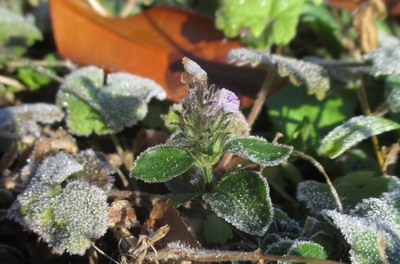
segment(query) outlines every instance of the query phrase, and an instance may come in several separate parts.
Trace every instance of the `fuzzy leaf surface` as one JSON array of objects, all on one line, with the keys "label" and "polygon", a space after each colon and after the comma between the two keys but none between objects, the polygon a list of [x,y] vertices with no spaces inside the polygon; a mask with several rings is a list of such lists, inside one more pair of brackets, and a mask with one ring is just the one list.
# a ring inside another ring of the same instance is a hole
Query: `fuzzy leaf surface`
[{"label": "fuzzy leaf surface", "polygon": [[400,89],[393,89],[390,94],[387,100],[390,106],[390,110],[394,113],[396,113],[400,112]]},{"label": "fuzzy leaf surface", "polygon": [[0,44],[6,40],[10,37],[15,36],[23,36],[29,39],[34,40],[42,40],[43,37],[40,31],[34,24],[29,22],[25,18],[20,15],[13,12],[5,8],[0,7]]},{"label": "fuzzy leaf surface", "polygon": [[270,199],[269,192],[269,187],[267,182],[263,176],[257,172],[251,171],[245,171],[231,174],[223,179],[210,193],[206,193],[202,196],[205,201],[209,203],[214,212],[220,217],[234,226],[239,230],[249,234],[261,236],[266,232],[273,219],[273,206]]},{"label": "fuzzy leaf surface", "polygon": [[384,118],[375,116],[358,116],[352,118],[341,125],[337,127],[328,134],[321,142],[320,151],[327,156],[331,158],[335,158],[351,147],[359,142],[372,136],[380,134],[384,132],[400,128],[400,124]]},{"label": "fuzzy leaf surface", "polygon": [[38,122],[46,124],[50,124],[62,120],[64,116],[64,113],[58,106],[50,104],[42,103],[37,103],[33,104],[25,104],[18,106],[11,106],[0,109],[0,128],[11,126],[13,132],[15,132],[21,135],[29,135],[40,136],[40,128],[37,123]]},{"label": "fuzzy leaf surface", "polygon": [[[327,259],[328,257],[327,253],[326,252],[322,246],[316,243],[308,241],[296,241],[290,248],[288,251],[287,255],[290,256],[297,256],[314,258],[321,259]],[[282,263],[293,263],[291,262],[286,262],[286,261]]]},{"label": "fuzzy leaf surface", "polygon": [[258,137],[251,136],[247,137],[236,137],[228,140],[224,146],[224,151],[246,158],[254,162],[264,166],[275,166],[287,160],[293,148],[287,145],[274,144],[268,143],[265,139]]},{"label": "fuzzy leaf surface", "polygon": [[308,94],[315,94],[318,100],[322,100],[325,96],[326,91],[330,89],[330,83],[327,70],[320,66],[313,63],[272,54],[268,54],[245,48],[237,48],[231,50],[227,55],[227,63],[235,63],[239,66],[247,64],[251,64],[253,67],[259,64],[265,64],[267,65],[276,64],[280,76],[284,77],[288,76],[291,82],[297,86],[304,84],[307,88]]},{"label": "fuzzy leaf surface", "polygon": [[137,157],[131,171],[130,176],[139,179],[149,182],[164,182],[185,172],[194,164],[195,160],[187,150],[181,147],[164,145],[149,148]]},{"label": "fuzzy leaf surface", "polygon": [[[355,172],[339,178],[332,183],[337,191],[337,192],[342,203],[344,212],[349,212],[354,209],[356,205],[364,199],[374,197],[378,197],[383,193],[387,191],[389,183],[394,181],[393,179],[386,177],[374,177],[374,172],[362,171],[358,172]],[[297,190],[297,198],[298,200],[306,203],[307,207],[315,214],[320,214],[322,210],[327,209],[334,210],[337,206],[329,186],[327,184],[309,180],[299,183]]]},{"label": "fuzzy leaf surface", "polygon": [[376,77],[383,75],[400,75],[400,69],[398,66],[398,62],[400,59],[400,47],[397,45],[393,45],[391,46],[379,48],[375,50],[364,55],[363,58],[365,60],[371,60],[373,64],[369,70],[370,73]]},{"label": "fuzzy leaf surface", "polygon": [[157,84],[152,80],[126,73],[115,73],[107,75],[107,81],[105,86],[103,86],[104,78],[104,72],[100,69],[93,66],[89,66],[75,71],[66,77],[65,81],[61,86],[57,96],[57,104],[68,108],[68,112],[67,123],[72,133],[79,135],[88,135],[92,133],[101,134],[115,133],[120,131],[126,126],[131,126],[144,118],[147,113],[147,104],[153,96],[163,100],[166,96],[165,91]]},{"label": "fuzzy leaf surface", "polygon": [[379,255],[377,245],[377,240],[379,235],[383,233],[386,250],[385,251],[389,263],[400,263],[400,253],[398,249],[400,248],[400,227],[399,223],[400,215],[400,195],[399,186],[397,185],[395,190],[385,193],[379,198],[372,198],[363,200],[353,211],[348,214],[342,214],[336,211],[328,210],[324,210],[323,213],[327,219],[331,220],[336,227],[340,229],[345,238],[351,247],[350,252],[350,258],[353,263],[369,264],[370,263],[379,263],[382,261]]}]

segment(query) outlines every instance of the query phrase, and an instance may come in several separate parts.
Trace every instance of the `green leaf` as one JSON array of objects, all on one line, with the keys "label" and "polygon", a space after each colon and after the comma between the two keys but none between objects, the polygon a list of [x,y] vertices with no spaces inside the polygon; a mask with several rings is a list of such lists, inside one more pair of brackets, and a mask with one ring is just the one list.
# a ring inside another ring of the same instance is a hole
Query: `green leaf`
[{"label": "green leaf", "polygon": [[[328,258],[327,254],[322,246],[316,243],[308,241],[296,241],[290,248],[288,251],[287,255],[290,256],[297,256],[313,258],[322,259],[326,259]],[[292,262],[286,262],[286,261],[282,263],[294,263]]]},{"label": "green leaf", "polygon": [[377,49],[362,56],[364,60],[371,60],[373,64],[370,68],[367,68],[371,74],[373,74],[375,77],[383,75],[400,75],[400,69],[398,66],[398,62],[400,59],[400,49],[399,45],[390,46]]},{"label": "green leaf", "polygon": [[278,144],[274,144],[268,143],[265,139],[258,137],[250,136],[248,137],[235,137],[230,139],[225,143],[224,147],[224,151],[246,158],[250,160],[263,166],[275,166],[287,160],[291,153],[293,148],[290,146]]},{"label": "green leaf", "polygon": [[[383,193],[387,191],[389,183],[394,181],[393,179],[386,177],[374,177],[374,172],[360,171],[339,178],[332,183],[337,191],[337,192],[342,203],[344,212],[348,212],[354,209],[356,205],[364,199],[374,197],[378,197]],[[329,186],[326,184],[310,180],[308,181],[304,181],[299,184],[297,188],[297,198],[298,200],[306,203],[307,207],[315,214],[320,214],[323,209],[329,209],[334,210],[337,206]]]},{"label": "green leaf", "polygon": [[335,225],[340,230],[351,247],[350,252],[350,258],[353,263],[369,264],[370,263],[381,263],[382,261],[379,255],[377,244],[378,236],[382,234],[384,237],[384,241],[386,249],[385,252],[389,263],[400,263],[400,220],[400,193],[398,183],[394,190],[384,194],[379,198],[372,198],[363,200],[353,211],[348,214],[342,214],[336,211],[324,210],[323,215]]},{"label": "green leaf", "polygon": [[267,1],[263,0],[249,1],[223,0],[220,6],[216,13],[216,28],[224,31],[224,34],[228,37],[234,37],[238,36],[241,29],[245,28],[251,30],[251,35],[257,38],[266,30],[266,34],[265,38],[269,42],[265,44],[288,44],[290,40],[294,37],[301,7],[305,0],[297,0],[281,1],[277,0]]},{"label": "green leaf", "polygon": [[268,54],[245,48],[237,48],[231,50],[227,55],[227,63],[235,63],[239,66],[249,64],[253,67],[261,63],[267,65],[276,64],[279,75],[284,77],[288,76],[291,82],[297,86],[304,84],[307,88],[308,94],[315,94],[318,100],[322,100],[324,98],[326,91],[330,89],[330,85],[328,75],[326,69],[318,65],[313,63],[272,54]]},{"label": "green leaf", "polygon": [[194,199],[202,194],[201,192],[195,192],[193,193],[180,193],[173,195],[169,200],[168,198],[168,203],[172,205],[176,208],[183,204],[184,204]]},{"label": "green leaf", "polygon": [[57,104],[68,108],[67,124],[72,133],[79,135],[88,135],[94,132],[98,134],[102,134],[115,133],[121,131],[126,126],[131,126],[135,124],[147,114],[147,104],[153,96],[161,100],[165,98],[166,94],[164,90],[152,80],[133,75],[126,73],[114,73],[108,75],[106,85],[103,86],[104,78],[104,74],[102,70],[94,66],[90,66],[76,70],[66,77],[65,81],[61,86],[57,96]]},{"label": "green leaf", "polygon": [[0,43],[4,43],[7,39],[13,36],[23,36],[31,40],[41,40],[43,39],[42,35],[40,31],[34,24],[29,22],[25,18],[20,15],[13,12],[7,9],[0,7]]},{"label": "green leaf", "polygon": [[384,118],[375,116],[358,116],[352,118],[341,125],[337,127],[328,134],[321,142],[320,151],[327,156],[331,158],[335,158],[354,145],[363,140],[374,135],[380,134],[384,132],[400,128],[400,124]]},{"label": "green leaf", "polygon": [[149,182],[164,182],[185,172],[194,164],[195,160],[188,151],[181,147],[165,145],[160,145],[155,147],[149,148],[138,156],[132,168],[130,176]]},{"label": "green leaf", "polygon": [[204,238],[207,243],[224,245],[226,244],[228,240],[233,238],[233,233],[231,227],[224,221],[220,218],[218,217],[214,214],[211,214],[207,216],[207,218],[203,223],[203,234]]},{"label": "green leaf", "polygon": [[245,171],[232,174],[221,181],[210,193],[206,193],[202,196],[205,201],[209,203],[214,212],[220,217],[234,226],[239,230],[250,234],[260,236],[264,234],[269,227],[273,219],[273,207],[269,195],[269,187],[267,182],[260,173],[252,171]]},{"label": "green leaf", "polygon": [[400,89],[393,89],[388,97],[387,101],[388,101],[390,108],[390,109],[393,113],[397,113],[400,112]]}]

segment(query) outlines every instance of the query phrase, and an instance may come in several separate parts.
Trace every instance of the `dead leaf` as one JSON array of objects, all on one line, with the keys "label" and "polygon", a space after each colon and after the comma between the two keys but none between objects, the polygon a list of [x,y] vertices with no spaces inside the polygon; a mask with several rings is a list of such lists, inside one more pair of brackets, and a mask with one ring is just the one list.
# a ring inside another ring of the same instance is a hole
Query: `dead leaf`
[{"label": "dead leaf", "polygon": [[117,200],[119,201],[114,201],[111,205],[109,211],[109,227],[128,228],[139,225],[139,223],[136,217],[136,215],[129,201],[125,200]]},{"label": "dead leaf", "polygon": [[162,248],[166,247],[168,243],[178,241],[183,244],[189,247],[194,248],[201,248],[201,244],[196,240],[193,234],[189,231],[187,226],[180,215],[180,214],[173,206],[166,202],[158,202],[153,208],[148,219],[145,222],[143,226],[142,233],[146,233],[149,228],[155,231],[162,226],[169,225],[170,229],[166,236],[160,240],[158,245]]},{"label": "dead leaf", "polygon": [[236,93],[241,101],[241,106],[245,107],[251,105],[267,73],[263,69],[238,68],[225,64],[225,56],[230,49],[244,46],[239,40],[227,40],[220,31],[216,30],[213,21],[192,12],[164,7],[153,7],[145,10],[138,15],[125,18],[106,18],[98,14],[82,1],[78,0],[50,0],[50,8],[53,30],[58,50],[61,55],[79,64],[84,65],[90,64],[99,66],[109,71],[125,71],[155,80],[159,84],[166,90],[169,99],[176,102],[186,95],[186,86],[179,81],[182,70],[181,59],[187,56],[199,63],[208,74],[210,82],[229,89]]}]

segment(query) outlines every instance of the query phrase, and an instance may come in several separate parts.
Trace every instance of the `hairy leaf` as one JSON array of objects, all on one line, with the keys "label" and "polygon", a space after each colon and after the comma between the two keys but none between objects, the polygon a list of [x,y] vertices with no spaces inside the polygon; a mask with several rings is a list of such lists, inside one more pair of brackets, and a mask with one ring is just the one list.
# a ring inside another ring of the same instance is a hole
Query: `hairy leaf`
[{"label": "hairy leaf", "polygon": [[351,247],[350,252],[351,259],[353,263],[379,263],[382,261],[378,253],[377,242],[378,236],[382,234],[384,237],[384,243],[386,248],[385,252],[389,263],[399,263],[400,259],[400,253],[398,249],[400,248],[400,227],[399,223],[400,215],[400,197],[399,186],[397,185],[395,190],[384,194],[379,198],[372,198],[363,200],[355,209],[348,214],[342,214],[336,211],[326,210],[322,211],[325,217],[332,220],[334,225],[338,227]]},{"label": "hairy leaf", "polygon": [[[287,253],[288,256],[297,256],[314,258],[321,259],[326,259],[329,257],[328,256],[326,252],[322,246],[316,243],[308,241],[296,241],[290,248]],[[285,263],[292,263],[290,262],[282,262]]]},{"label": "hairy leaf", "polygon": [[331,158],[335,158],[354,145],[363,140],[374,135],[380,134],[384,132],[400,128],[400,124],[387,119],[375,116],[358,116],[352,118],[341,125],[337,127],[328,134],[321,142],[320,151],[327,156]]},{"label": "hairy leaf", "polygon": [[246,158],[261,165],[266,166],[275,166],[287,160],[293,148],[290,146],[277,144],[273,144],[269,143],[264,139],[259,137],[250,136],[248,137],[236,137],[232,138],[225,143],[224,147],[224,151]]},{"label": "hairy leaf", "polygon": [[393,89],[390,94],[387,100],[390,106],[390,110],[394,113],[396,113],[400,112],[400,89]]},{"label": "hairy leaf", "polygon": [[64,115],[63,111],[55,105],[43,103],[37,103],[35,104],[25,104],[18,106],[11,106],[0,109],[0,128],[5,129],[7,126],[7,130],[11,128],[12,131],[22,135],[33,135],[37,137],[41,135],[40,128],[37,123],[38,122],[46,124],[49,124],[63,120]]},{"label": "hairy leaf", "polygon": [[327,90],[329,90],[330,86],[328,75],[326,70],[322,67],[313,63],[295,59],[283,57],[284,56],[263,53],[245,48],[238,48],[230,51],[227,56],[227,63],[235,63],[239,66],[247,64],[251,64],[253,67],[259,64],[268,64],[266,65],[277,64],[278,72],[282,77],[288,76],[291,82],[297,86],[302,84],[306,85],[309,94],[315,94],[319,101],[323,99]]},{"label": "hairy leaf", "polygon": [[[333,184],[338,194],[342,204],[344,212],[348,212],[354,209],[356,205],[364,199],[374,197],[379,197],[380,195],[388,190],[388,184],[394,180],[387,177],[374,177],[374,172],[360,171],[339,178],[333,182]],[[326,184],[310,180],[299,183],[297,190],[297,199],[300,201],[305,202],[308,208],[315,214],[320,214],[323,209],[328,209],[333,210],[337,208],[337,206],[329,186]]]},{"label": "hairy leaf", "polygon": [[367,60],[371,60],[373,64],[369,70],[369,72],[375,76],[388,75],[396,75],[400,74],[400,69],[398,66],[398,62],[400,59],[400,46],[396,45],[380,48],[368,53],[363,56],[363,59]]},{"label": "hairy leaf", "polygon": [[102,70],[94,66],[90,66],[76,70],[66,77],[65,81],[61,86],[57,96],[57,104],[68,108],[68,112],[67,123],[72,133],[79,135],[88,135],[94,132],[98,134],[116,133],[120,131],[126,126],[131,126],[135,124],[147,114],[147,104],[153,96],[159,99],[165,99],[166,95],[163,89],[153,81],[148,79],[126,73],[115,73],[108,75],[106,85],[103,87],[104,75]]},{"label": "hairy leaf", "polygon": [[239,230],[254,235],[263,235],[269,227],[273,219],[273,207],[269,195],[269,187],[267,182],[263,176],[257,172],[251,171],[244,171],[231,174],[223,179],[210,193],[203,194],[203,198],[211,207],[217,215],[233,225]]},{"label": "hairy leaf", "polygon": [[131,171],[130,176],[149,182],[164,182],[185,172],[194,164],[195,160],[188,151],[181,147],[165,145],[160,145],[155,147],[149,148],[138,156]]},{"label": "hairy leaf", "polygon": [[0,43],[2,43],[9,38],[13,36],[23,36],[31,40],[42,40],[43,37],[39,29],[32,23],[28,21],[20,15],[13,12],[7,9],[0,7]]}]

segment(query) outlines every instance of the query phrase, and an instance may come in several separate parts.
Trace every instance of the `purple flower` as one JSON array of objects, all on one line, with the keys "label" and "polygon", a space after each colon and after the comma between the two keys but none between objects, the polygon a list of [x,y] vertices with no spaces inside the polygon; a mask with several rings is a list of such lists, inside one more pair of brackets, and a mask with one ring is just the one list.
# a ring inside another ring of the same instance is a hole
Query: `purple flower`
[{"label": "purple flower", "polygon": [[211,100],[213,104],[217,109],[221,109],[227,112],[231,112],[234,113],[239,112],[240,101],[239,100],[237,96],[232,92],[224,88],[222,88],[214,93]]}]

